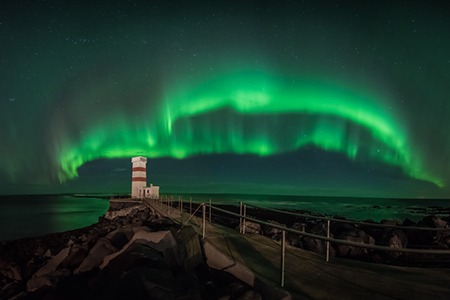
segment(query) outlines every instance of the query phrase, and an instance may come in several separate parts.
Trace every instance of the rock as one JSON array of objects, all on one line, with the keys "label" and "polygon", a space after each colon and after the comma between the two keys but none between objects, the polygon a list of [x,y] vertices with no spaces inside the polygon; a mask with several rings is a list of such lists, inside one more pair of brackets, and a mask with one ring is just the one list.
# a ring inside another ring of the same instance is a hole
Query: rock
[{"label": "rock", "polygon": [[[304,249],[320,253],[326,253],[326,241],[321,240],[312,238],[310,237],[303,236],[302,238],[302,242]],[[327,235],[327,224],[325,223],[320,222],[315,224],[314,224],[312,228],[310,230],[306,230],[306,232],[312,233],[316,235],[320,235],[326,237]],[[334,250],[331,246],[330,249],[330,253],[333,257],[334,253]],[[333,236],[330,232],[330,237],[334,237]]]},{"label": "rock", "polygon": [[53,272],[58,269],[58,268],[63,261],[67,258],[71,250],[71,247],[66,247],[53,257],[42,267],[32,276],[35,277],[40,277],[49,273]]},{"label": "rock", "polygon": [[20,281],[24,278],[22,278],[22,273],[20,267],[13,261],[9,261],[1,260],[0,263],[0,274],[12,280],[19,281]]},{"label": "rock", "polygon": [[81,245],[73,245],[68,255],[61,264],[62,267],[68,268],[72,268],[80,265],[87,255],[89,250],[87,246]]},{"label": "rock", "polygon": [[181,229],[175,237],[177,241],[178,247],[178,254],[185,270],[193,269],[203,263],[203,254],[199,236],[195,230],[190,226],[186,226]]},{"label": "rock", "polygon": [[113,211],[109,210],[108,211],[105,216],[105,219],[112,220],[116,218],[125,216],[128,217],[132,217],[136,215],[141,210],[145,210],[146,206],[137,204],[139,205],[136,205],[118,210]]},{"label": "rock", "polygon": [[[406,248],[408,243],[408,239],[406,235],[402,230],[398,229],[388,229],[383,236],[380,241],[380,244],[385,245],[392,248]],[[393,258],[396,259],[402,255],[404,255],[405,254],[401,252],[397,252],[387,251],[381,254],[386,258],[391,259]]]},{"label": "rock", "polygon": [[181,262],[178,254],[177,247],[177,243],[171,231],[160,231],[156,232],[138,231],[134,235],[130,241],[121,250],[106,257],[100,267],[102,269],[108,265],[110,261],[120,255],[128,249],[132,245],[136,243],[144,244],[162,253],[168,264],[172,267],[179,266]]},{"label": "rock", "polygon": [[43,256],[46,258],[50,258],[52,255],[52,253],[50,249],[46,249],[48,250],[45,252]]},{"label": "rock", "polygon": [[168,218],[155,218],[150,221],[150,223],[147,223],[145,224],[153,230],[158,231],[162,230],[166,230],[170,227],[175,225],[175,223],[171,220]]},{"label": "rock", "polygon": [[413,221],[408,218],[407,218],[403,221],[402,226],[417,226],[417,223]]},{"label": "rock", "polygon": [[[134,266],[134,267],[122,269],[103,271],[89,284],[93,291],[89,298],[94,299],[153,299],[157,300],[174,299],[193,299],[191,298],[184,298],[185,293],[179,292],[177,296],[176,285],[176,281],[173,275],[169,270],[156,268]],[[120,259],[122,261],[130,261],[130,258]],[[127,255],[125,253],[121,255]],[[138,256],[143,257],[143,255]]]},{"label": "rock", "polygon": [[40,244],[39,244],[34,253],[35,256],[40,256],[38,257],[44,256],[44,255],[48,249],[44,246]]},{"label": "rock", "polygon": [[447,222],[435,215],[432,215],[424,217],[422,222],[426,225],[433,228],[447,228],[448,226]]},{"label": "rock", "polygon": [[259,223],[249,222],[251,221],[246,221],[245,224],[245,233],[252,234],[260,234],[261,232],[261,225]]},{"label": "rock", "polygon": [[408,239],[404,232],[402,230],[398,229],[390,229],[388,230],[387,230],[382,238],[382,244],[394,248],[406,248],[408,243]]},{"label": "rock", "polygon": [[150,218],[149,209],[144,209],[146,210],[139,211],[137,215],[137,217],[143,221],[148,220]]},{"label": "rock", "polygon": [[65,277],[70,275],[71,271],[66,269],[62,269],[52,272],[53,273],[48,273],[42,276],[36,277],[31,278],[27,283],[27,292],[33,292],[43,288],[46,288],[54,286],[62,277]]},{"label": "rock", "polygon": [[101,238],[89,252],[88,256],[86,257],[80,265],[74,272],[76,274],[92,270],[100,265],[105,257],[110,254],[116,252],[117,250],[111,243],[107,238]]},{"label": "rock", "polygon": [[261,300],[263,299],[261,295],[257,292],[253,290],[246,290],[243,294],[237,297],[233,297],[232,299],[241,300]]},{"label": "rock", "polygon": [[397,221],[399,220],[394,220],[384,219],[380,221],[380,225],[381,224],[393,226],[397,226],[401,225],[401,222]]},{"label": "rock", "polygon": [[122,249],[129,241],[129,239],[125,233],[121,232],[118,232],[112,236],[110,240],[113,246],[117,249]]},{"label": "rock", "polygon": [[[375,239],[371,236],[365,232],[359,229],[343,232],[336,238],[357,243],[361,243],[373,245],[375,244]],[[336,245],[339,255],[343,257],[358,257],[368,255],[371,251],[371,249],[365,248],[349,245],[341,244]]]},{"label": "rock", "polygon": [[17,281],[5,282],[4,280],[0,280],[0,299],[7,299],[11,300],[16,299],[24,299],[25,294],[24,296],[20,291],[24,290],[23,289],[23,285],[22,283]]},{"label": "rock", "polygon": [[[266,226],[265,231],[264,229],[264,234],[272,239],[279,241],[282,237],[282,230],[278,228],[269,226]],[[271,220],[267,222],[271,223],[276,224],[276,225],[286,227],[286,225],[278,223],[278,222]]]},{"label": "rock", "polygon": [[131,217],[131,224],[135,225],[139,225],[139,226],[143,224],[143,220],[141,218],[137,217],[133,217],[132,219]]},{"label": "rock", "polygon": [[[286,240],[287,238],[287,243],[292,246],[300,248],[303,248],[302,238],[303,237],[299,234],[288,232],[287,235]],[[305,223],[295,222],[292,226],[291,228],[299,231],[303,231],[303,233],[306,229],[306,225]]]}]

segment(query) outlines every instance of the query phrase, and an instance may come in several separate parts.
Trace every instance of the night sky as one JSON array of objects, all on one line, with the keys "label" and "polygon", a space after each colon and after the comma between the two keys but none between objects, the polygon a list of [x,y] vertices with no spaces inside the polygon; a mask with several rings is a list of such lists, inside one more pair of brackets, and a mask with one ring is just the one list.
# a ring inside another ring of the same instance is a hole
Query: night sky
[{"label": "night sky", "polygon": [[450,7],[446,1],[48,1],[19,1],[2,1],[0,11],[0,194],[107,192],[130,192],[131,156],[147,156],[150,182],[161,186],[161,192],[246,193],[341,196],[449,198],[450,192]]}]

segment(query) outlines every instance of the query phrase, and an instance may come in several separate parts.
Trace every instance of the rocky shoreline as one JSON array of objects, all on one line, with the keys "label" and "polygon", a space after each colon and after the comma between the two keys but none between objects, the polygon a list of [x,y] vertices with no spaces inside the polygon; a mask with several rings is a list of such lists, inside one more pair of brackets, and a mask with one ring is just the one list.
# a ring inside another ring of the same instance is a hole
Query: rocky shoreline
[{"label": "rocky shoreline", "polygon": [[198,234],[189,226],[182,227],[145,206],[134,203],[125,204],[118,202],[111,202],[111,207],[105,217],[100,217],[98,222],[85,228],[37,237],[4,242],[0,243],[0,299],[184,299],[261,299],[260,295],[248,285],[226,272],[212,269],[207,266]]},{"label": "rocky shoreline", "polygon": [[[261,295],[250,286],[226,272],[212,269],[207,265],[201,239],[191,226],[183,227],[136,201],[111,201],[109,211],[93,225],[75,230],[32,238],[0,242],[0,299],[97,299],[101,298],[122,299],[262,299]],[[424,231],[374,227],[358,224],[331,222],[331,237],[355,242],[399,248],[436,249],[450,249],[450,231]],[[330,256],[363,260],[368,262],[421,267],[450,267],[450,255],[423,255],[380,251],[352,246],[330,243]],[[326,235],[327,221],[296,216],[258,208],[247,208],[247,216],[314,234]],[[449,218],[430,215],[417,222],[406,219],[402,222],[384,219],[380,224],[399,225],[410,227],[449,228]],[[324,254],[326,250],[326,242],[298,234],[288,233],[285,240],[289,245]],[[277,241],[281,240],[281,230],[247,221],[246,232],[250,234],[261,234]],[[239,228],[239,220],[214,211],[211,221],[233,228]],[[239,207],[221,205],[228,210],[238,212]],[[368,219],[366,223],[378,224]]]},{"label": "rocky shoreline", "polygon": [[[367,225],[338,222],[331,222],[330,237],[354,242],[398,248],[429,249],[450,250],[450,229],[449,225],[450,217],[439,217],[435,215],[429,215],[417,222],[407,219],[403,221],[395,220],[382,220],[378,222],[371,220],[366,220],[361,223],[401,226],[403,228],[383,228]],[[417,254],[398,252],[389,252],[333,243],[330,243],[330,256],[354,259],[370,262],[415,267],[450,268],[450,255],[424,254]],[[267,220],[271,223],[318,235],[327,236],[327,221],[306,217],[301,217],[260,208],[247,207],[247,216],[262,220]],[[325,255],[326,251],[326,242],[316,239],[288,232],[286,236],[286,241],[289,245]],[[246,221],[246,233],[261,234],[277,241],[281,240],[281,229]],[[214,212],[212,221],[238,230],[239,222],[236,218],[229,218],[226,214]],[[449,229],[442,231],[429,231],[415,230],[411,227],[417,227]],[[223,206],[228,210],[239,213],[239,207]],[[311,215],[308,211],[295,211],[295,213]],[[344,217],[334,216],[333,218],[346,221]]]}]

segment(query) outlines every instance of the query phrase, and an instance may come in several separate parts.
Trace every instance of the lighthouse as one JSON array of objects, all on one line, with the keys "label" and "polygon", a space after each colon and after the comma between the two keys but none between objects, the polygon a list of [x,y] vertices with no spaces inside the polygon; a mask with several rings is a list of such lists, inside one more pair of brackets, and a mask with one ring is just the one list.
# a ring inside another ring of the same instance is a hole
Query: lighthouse
[{"label": "lighthouse", "polygon": [[147,158],[140,156],[136,156],[138,157],[134,157],[131,159],[132,165],[132,184],[131,197],[134,198],[143,198],[142,191],[146,186],[147,184],[146,175],[146,170]]},{"label": "lighthouse", "polygon": [[151,183],[149,187],[147,187],[146,166],[147,162],[147,158],[140,156],[131,158],[132,166],[132,179],[131,198],[141,198],[159,199],[159,186],[155,186]]}]

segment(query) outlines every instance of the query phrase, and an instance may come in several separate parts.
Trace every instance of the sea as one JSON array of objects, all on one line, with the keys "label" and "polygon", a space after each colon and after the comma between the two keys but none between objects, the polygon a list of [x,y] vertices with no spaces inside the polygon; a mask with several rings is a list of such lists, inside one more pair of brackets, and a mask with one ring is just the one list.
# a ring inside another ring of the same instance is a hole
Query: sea
[{"label": "sea", "polygon": [[[182,198],[184,202],[190,199],[195,203],[207,202],[211,199],[212,204],[238,205],[241,201],[245,204],[256,207],[303,211],[322,216],[341,217],[358,221],[371,220],[379,222],[384,219],[397,220],[401,221],[408,219],[416,222],[428,215],[434,214],[443,217],[448,217],[450,213],[450,199],[403,199],[340,197],[292,196],[269,195],[229,194],[174,194],[170,196],[175,200]],[[102,195],[27,195],[25,196],[0,196],[0,241],[38,236],[50,233],[67,231],[87,226],[97,222],[98,218],[106,213],[109,206],[108,196]]]},{"label": "sea", "polygon": [[97,197],[66,195],[25,195],[15,196],[0,196],[0,241],[39,236],[50,233],[61,232],[79,228],[87,226],[97,222],[99,217],[105,214],[109,207],[109,200]]}]

